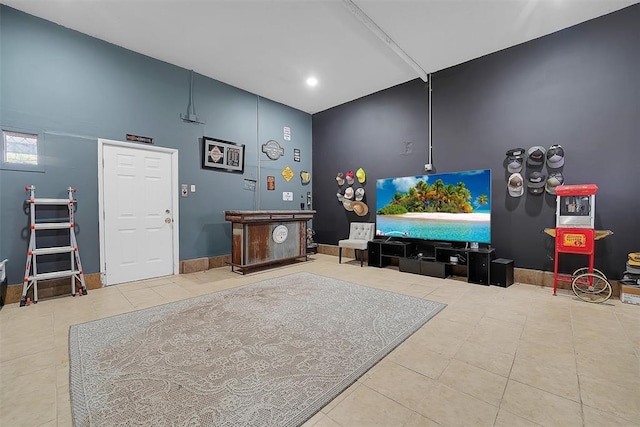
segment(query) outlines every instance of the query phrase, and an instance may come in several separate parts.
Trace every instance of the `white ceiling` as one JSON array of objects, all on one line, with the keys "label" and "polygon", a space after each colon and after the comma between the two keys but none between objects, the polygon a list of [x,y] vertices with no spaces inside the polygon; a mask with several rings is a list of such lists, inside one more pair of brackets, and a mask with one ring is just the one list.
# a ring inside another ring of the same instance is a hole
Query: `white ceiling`
[{"label": "white ceiling", "polygon": [[[418,71],[391,49],[389,44],[371,31],[346,2],[340,0],[0,0],[6,5],[140,53],[165,61],[309,113],[315,113],[419,77]],[[355,4],[396,44],[428,74],[556,31],[637,3],[637,0],[354,0]],[[311,75],[316,76],[320,83],[314,88],[307,87],[304,80]]]}]

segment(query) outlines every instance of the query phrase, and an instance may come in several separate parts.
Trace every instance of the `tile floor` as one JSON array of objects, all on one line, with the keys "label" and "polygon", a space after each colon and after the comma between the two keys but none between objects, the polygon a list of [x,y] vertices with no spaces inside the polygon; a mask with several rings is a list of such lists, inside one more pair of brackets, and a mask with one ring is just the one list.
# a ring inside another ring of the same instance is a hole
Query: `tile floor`
[{"label": "tile floor", "polygon": [[360,267],[358,262],[349,260],[339,266],[337,257],[318,254],[310,257],[310,262],[275,268],[242,276],[225,267],[202,272],[119,285],[92,291],[86,296],[41,300],[38,304],[20,308],[16,303],[0,309],[0,426],[72,426],[69,395],[68,329],[70,325],[220,290],[298,271],[306,271],[448,304],[446,308],[307,422],[305,427],[348,426],[636,426],[640,425],[640,307],[624,304],[614,298],[603,304],[586,304],[565,291],[554,297],[551,289],[516,283],[507,289],[469,284],[460,280],[446,280],[398,272],[397,268]]}]

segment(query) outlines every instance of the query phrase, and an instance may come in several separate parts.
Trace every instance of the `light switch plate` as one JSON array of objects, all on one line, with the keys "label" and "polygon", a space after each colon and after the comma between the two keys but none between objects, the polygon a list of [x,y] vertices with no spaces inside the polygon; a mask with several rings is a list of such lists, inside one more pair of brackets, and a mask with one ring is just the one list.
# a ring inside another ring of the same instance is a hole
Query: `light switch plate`
[{"label": "light switch plate", "polygon": [[196,186],[195,184],[191,184],[191,189],[190,189],[192,193],[195,193],[196,191]]}]

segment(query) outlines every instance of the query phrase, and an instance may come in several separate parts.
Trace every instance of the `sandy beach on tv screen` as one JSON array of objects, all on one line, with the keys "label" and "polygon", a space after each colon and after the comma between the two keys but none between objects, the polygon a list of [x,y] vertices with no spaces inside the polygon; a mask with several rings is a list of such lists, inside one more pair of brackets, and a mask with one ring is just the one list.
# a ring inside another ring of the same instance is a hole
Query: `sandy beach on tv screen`
[{"label": "sandy beach on tv screen", "polygon": [[396,217],[411,219],[432,220],[466,221],[481,222],[490,222],[490,214],[488,213],[420,213],[413,212],[399,215],[392,215]]}]

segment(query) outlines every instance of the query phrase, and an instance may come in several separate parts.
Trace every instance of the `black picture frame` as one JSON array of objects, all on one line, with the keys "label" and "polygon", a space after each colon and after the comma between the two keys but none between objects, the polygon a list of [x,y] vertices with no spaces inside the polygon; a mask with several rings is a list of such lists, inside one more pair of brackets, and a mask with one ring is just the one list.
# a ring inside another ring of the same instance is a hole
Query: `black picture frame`
[{"label": "black picture frame", "polygon": [[244,169],[245,145],[219,139],[204,136],[202,139],[202,168],[230,172],[243,173]]}]

